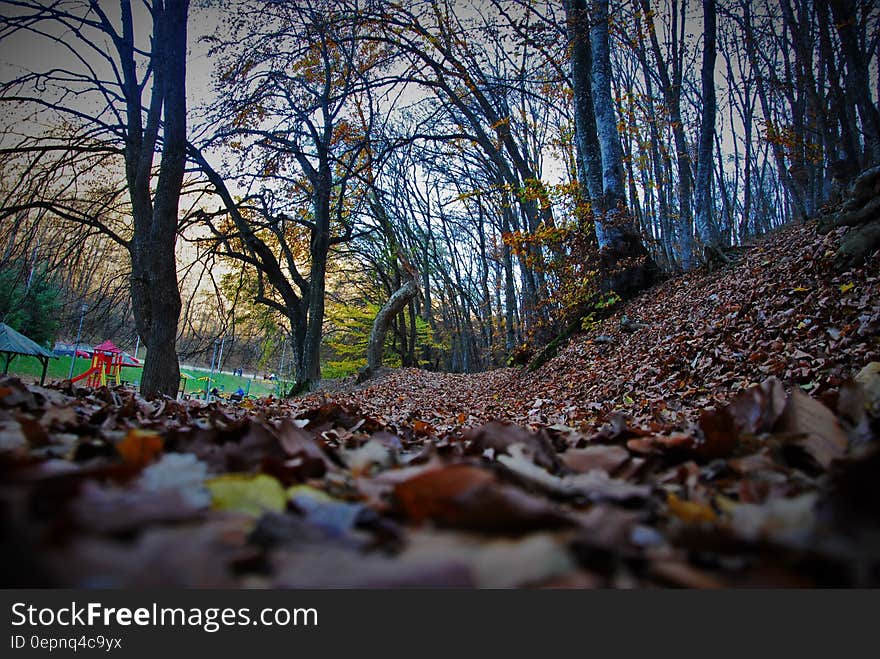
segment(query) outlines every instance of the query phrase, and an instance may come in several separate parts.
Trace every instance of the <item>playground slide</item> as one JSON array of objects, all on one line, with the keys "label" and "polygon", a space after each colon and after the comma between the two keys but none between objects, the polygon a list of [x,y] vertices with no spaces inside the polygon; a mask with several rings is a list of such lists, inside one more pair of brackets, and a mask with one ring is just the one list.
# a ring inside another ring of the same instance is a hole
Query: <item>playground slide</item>
[{"label": "playground slide", "polygon": [[71,379],[71,382],[77,382],[93,374],[100,373],[101,369],[101,365],[93,367],[87,370],[81,374]]}]

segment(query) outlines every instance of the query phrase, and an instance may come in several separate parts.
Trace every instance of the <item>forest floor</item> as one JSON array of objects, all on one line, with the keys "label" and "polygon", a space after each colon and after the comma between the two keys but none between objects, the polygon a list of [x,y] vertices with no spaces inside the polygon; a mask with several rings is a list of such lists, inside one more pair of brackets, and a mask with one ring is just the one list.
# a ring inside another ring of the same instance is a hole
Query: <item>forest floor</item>
[{"label": "forest floor", "polygon": [[819,236],[813,222],[780,229],[742,251],[733,265],[710,273],[703,270],[669,279],[642,294],[588,332],[579,335],[555,358],[534,373],[512,368],[465,375],[398,369],[361,387],[355,385],[306,398],[307,405],[329,400],[354,406],[394,427],[410,427],[415,420],[430,423],[440,434],[453,433],[482,422],[499,418],[537,429],[559,423],[592,430],[617,411],[635,423],[656,426],[665,430],[684,429],[705,407],[729,400],[741,391],[772,376],[817,396],[851,378],[865,365],[880,358],[880,265],[875,258],[865,267],[837,273],[830,264],[840,235]]},{"label": "forest floor", "polygon": [[840,272],[831,265],[841,230],[821,237],[810,222],[769,234],[720,271],[693,273],[661,283],[573,342],[535,373],[507,368],[468,376],[399,369],[363,385],[318,392],[293,400],[235,406],[197,401],[146,401],[126,390],[73,390],[66,384],[40,389],[12,379],[0,380],[0,538],[6,585],[133,586],[347,587],[462,586],[466,587],[843,586],[880,585],[880,322],[880,266],[876,255],[863,267]]}]

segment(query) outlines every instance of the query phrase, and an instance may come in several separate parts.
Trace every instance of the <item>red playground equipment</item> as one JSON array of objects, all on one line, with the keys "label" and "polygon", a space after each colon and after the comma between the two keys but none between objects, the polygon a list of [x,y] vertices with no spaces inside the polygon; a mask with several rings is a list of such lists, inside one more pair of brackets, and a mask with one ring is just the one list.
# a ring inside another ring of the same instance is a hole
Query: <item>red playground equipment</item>
[{"label": "red playground equipment", "polygon": [[75,377],[70,381],[75,382],[88,378],[86,383],[88,387],[95,388],[112,384],[119,386],[121,382],[121,370],[123,365],[130,366],[135,364],[125,363],[125,354],[109,340],[93,348],[91,367],[83,373]]}]

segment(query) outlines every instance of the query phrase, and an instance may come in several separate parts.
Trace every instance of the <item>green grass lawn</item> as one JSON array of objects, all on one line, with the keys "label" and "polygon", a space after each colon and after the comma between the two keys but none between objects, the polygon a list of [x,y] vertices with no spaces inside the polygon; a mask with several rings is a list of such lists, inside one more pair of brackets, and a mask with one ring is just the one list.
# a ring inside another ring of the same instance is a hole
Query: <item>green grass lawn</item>
[{"label": "green grass lawn", "polygon": [[[266,381],[259,377],[253,379],[234,376],[224,373],[214,375],[214,380],[209,388],[217,387],[224,395],[232,394],[240,387],[252,396],[265,396],[269,394],[277,395],[275,382]],[[39,381],[42,367],[38,360],[32,357],[17,356],[10,365],[9,373],[27,380]],[[67,379],[70,371],[70,356],[50,360],[46,378],[47,381]],[[122,368],[122,379],[132,384],[139,383],[141,375],[141,368]],[[187,379],[186,393],[204,392],[206,381],[197,379]],[[74,376],[81,374],[90,368],[91,360],[77,357],[74,369]],[[183,370],[197,378],[208,377],[211,371],[195,368],[188,368]]]},{"label": "green grass lawn", "polygon": [[[264,380],[260,376],[253,379],[235,376],[225,373],[215,373],[213,381],[208,388],[216,387],[225,395],[232,394],[240,387],[251,396],[265,396],[269,394],[277,395],[276,383]],[[206,380],[193,380],[187,379],[186,392],[205,391]],[[210,370],[205,370],[194,368],[183,368],[182,371],[199,378],[210,377]]]}]

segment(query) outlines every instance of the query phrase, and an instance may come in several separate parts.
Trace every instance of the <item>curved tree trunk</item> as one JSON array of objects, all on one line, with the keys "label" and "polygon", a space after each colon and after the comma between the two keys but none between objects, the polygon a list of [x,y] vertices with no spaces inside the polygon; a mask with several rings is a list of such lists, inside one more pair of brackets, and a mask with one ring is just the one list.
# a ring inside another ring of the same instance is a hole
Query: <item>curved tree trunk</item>
[{"label": "curved tree trunk", "polygon": [[418,293],[418,287],[414,279],[409,279],[392,295],[378,313],[374,321],[371,332],[367,351],[368,363],[365,376],[368,377],[377,371],[382,365],[385,337],[392,321],[415,297]]}]

